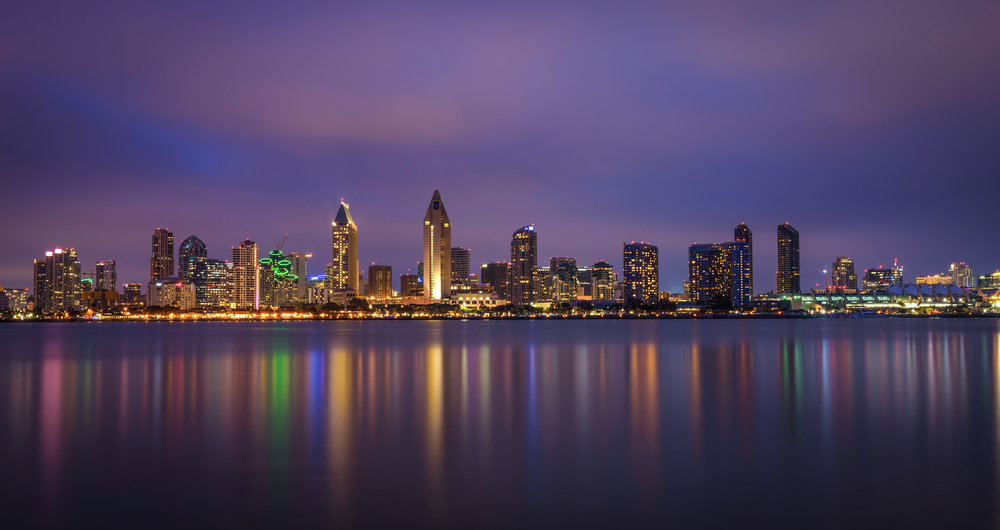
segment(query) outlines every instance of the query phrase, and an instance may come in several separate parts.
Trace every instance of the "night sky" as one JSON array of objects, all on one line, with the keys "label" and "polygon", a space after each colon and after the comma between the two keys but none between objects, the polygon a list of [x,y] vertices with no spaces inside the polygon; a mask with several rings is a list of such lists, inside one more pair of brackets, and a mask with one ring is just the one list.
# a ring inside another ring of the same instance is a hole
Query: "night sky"
[{"label": "night sky", "polygon": [[30,287],[32,259],[56,247],[76,247],[85,271],[99,260],[117,260],[120,282],[148,282],[151,233],[159,226],[172,229],[177,245],[192,233],[207,242],[210,257],[230,260],[230,247],[249,237],[270,251],[289,233],[285,251],[313,252],[309,274],[319,273],[330,258],[330,224],[343,197],[359,227],[359,261],[391,265],[396,276],[421,260],[422,218],[435,187],[440,189],[454,227],[452,244],[471,248],[473,264],[509,259],[510,233],[529,222],[538,227],[540,266],[552,256],[573,256],[584,266],[605,258],[620,272],[623,241],[648,241],[660,247],[660,290],[680,291],[689,244],[732,240],[734,225],[745,221],[754,232],[757,293],[775,288],[776,225],[787,221],[801,232],[802,289],[824,282],[818,270],[842,255],[854,258],[857,270],[901,261],[907,282],[964,260],[980,275],[1000,268],[996,230],[1000,212],[1000,6],[996,1],[826,2],[473,2],[314,2],[3,2],[0,8],[0,286]]}]

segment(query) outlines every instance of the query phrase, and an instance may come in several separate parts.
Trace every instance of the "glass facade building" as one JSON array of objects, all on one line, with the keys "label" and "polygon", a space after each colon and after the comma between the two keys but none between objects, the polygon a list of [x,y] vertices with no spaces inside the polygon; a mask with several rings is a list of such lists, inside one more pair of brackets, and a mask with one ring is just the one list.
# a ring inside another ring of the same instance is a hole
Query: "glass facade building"
[{"label": "glass facade building", "polygon": [[800,293],[800,279],[799,232],[786,222],[778,226],[777,230],[778,242],[778,268],[776,278],[776,292],[780,294],[795,294]]},{"label": "glass facade building", "polygon": [[748,226],[744,223],[740,223],[734,230],[734,241],[742,241],[747,243],[748,257],[748,266],[745,272],[747,276],[747,284],[750,295],[752,298],[754,292],[753,279],[754,272],[753,263],[753,254],[752,233]]},{"label": "glass facade building", "polygon": [[508,292],[510,303],[515,305],[528,304],[536,300],[535,287],[535,278],[537,263],[537,232],[533,224],[519,229],[512,234],[511,251],[511,258],[509,266]]},{"label": "glass facade building", "polygon": [[839,290],[857,290],[857,277],[855,273],[853,261],[847,257],[837,257],[832,266],[831,273],[831,282],[830,287]]},{"label": "glass facade building", "polygon": [[167,229],[157,228],[152,237],[152,255],[150,261],[150,281],[154,282],[163,277],[174,276],[174,243],[173,234]]},{"label": "glass facade building", "polygon": [[439,192],[435,189],[423,220],[423,261],[424,265],[423,276],[423,296],[426,301],[448,299],[451,294],[451,226],[449,218]]}]

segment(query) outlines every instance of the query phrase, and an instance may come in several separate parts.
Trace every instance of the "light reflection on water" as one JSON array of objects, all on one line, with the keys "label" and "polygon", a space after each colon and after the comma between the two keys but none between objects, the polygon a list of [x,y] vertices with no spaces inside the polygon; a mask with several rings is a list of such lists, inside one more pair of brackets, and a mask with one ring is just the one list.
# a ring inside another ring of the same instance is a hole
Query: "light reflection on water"
[{"label": "light reflection on water", "polygon": [[364,322],[358,323],[15,325],[0,327],[0,398],[2,515],[34,525],[125,524],[141,518],[145,526],[276,525],[553,525],[614,526],[663,522],[725,527],[748,519],[772,525],[828,527],[885,522],[918,526],[992,526],[1000,521],[996,501],[1000,459],[1000,326],[995,319],[861,321]]}]

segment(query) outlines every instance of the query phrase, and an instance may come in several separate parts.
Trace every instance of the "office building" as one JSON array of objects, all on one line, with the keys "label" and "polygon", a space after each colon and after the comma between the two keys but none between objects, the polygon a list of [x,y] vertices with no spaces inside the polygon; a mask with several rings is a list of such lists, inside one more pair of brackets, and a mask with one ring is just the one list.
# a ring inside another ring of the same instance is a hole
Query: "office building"
[{"label": "office building", "polygon": [[534,277],[534,301],[546,301],[553,300],[556,286],[556,277],[551,271],[550,267],[547,266],[543,267],[536,267]]},{"label": "office building", "polygon": [[685,297],[693,303],[712,306],[729,305],[737,309],[748,307],[751,298],[749,280],[749,245],[747,241],[740,240],[718,244],[696,244],[689,247],[689,278],[687,283]]},{"label": "office building", "polygon": [[196,296],[199,307],[228,308],[232,306],[232,297],[234,292],[232,270],[229,262],[210,258],[200,262],[199,271],[204,270],[204,285],[202,293],[198,293],[196,284]]},{"label": "office building", "polygon": [[963,262],[952,263],[950,269],[950,274],[955,285],[959,287],[970,288],[976,287],[976,277],[974,276],[972,268],[968,266]]},{"label": "office building", "polygon": [[174,243],[173,234],[167,229],[157,228],[152,237],[152,255],[150,261],[150,281],[153,282],[160,278],[174,275]]},{"label": "office building", "polygon": [[117,292],[117,278],[115,261],[101,261],[96,263],[94,277],[95,285],[95,289],[105,291],[113,291]]},{"label": "office building", "polygon": [[368,267],[368,297],[378,300],[386,300],[392,298],[393,291],[392,288],[392,270],[391,266],[385,266],[373,265]]},{"label": "office building", "polygon": [[868,291],[886,291],[889,287],[902,285],[902,272],[901,268],[894,267],[889,269],[884,269],[881,267],[866,270],[865,276],[863,282],[864,289]]},{"label": "office building", "polygon": [[331,290],[353,291],[355,297],[359,290],[359,267],[357,243],[357,227],[353,221],[349,206],[342,201],[336,217],[332,224],[332,260],[330,264],[332,269],[327,278],[328,285]]},{"label": "office building", "polygon": [[983,289],[996,289],[1000,288],[1000,270],[993,273],[985,276],[979,276],[977,280],[977,287]]},{"label": "office building", "polygon": [[399,293],[401,297],[422,297],[422,281],[418,275],[408,274],[402,274],[400,277],[400,288]]},{"label": "office building", "polygon": [[142,293],[142,284],[123,284],[123,295],[121,299],[122,304],[130,306],[141,306],[145,305],[145,299]]},{"label": "office building", "polygon": [[307,286],[309,279],[307,275],[307,262],[313,255],[310,253],[291,252],[282,256],[285,259],[289,261],[289,274],[295,276],[293,299],[300,302],[306,302],[308,299],[307,290]]},{"label": "office building", "polygon": [[649,244],[633,242],[629,244],[623,244],[623,273],[624,289],[623,296],[626,304],[634,304],[640,306],[655,305],[658,301],[658,247]]},{"label": "office building", "polygon": [[258,248],[256,243],[248,239],[232,249],[232,275],[233,289],[231,299],[231,307],[240,310],[257,310],[260,306],[259,300],[260,282],[260,268],[258,262]]},{"label": "office building", "polygon": [[614,288],[615,280],[612,269],[612,265],[603,260],[595,262],[591,269],[592,298],[595,300],[614,300]]},{"label": "office building", "polygon": [[574,300],[578,299],[577,286],[578,288],[576,259],[564,257],[552,257],[550,261],[549,271],[553,278],[552,295],[552,300]]},{"label": "office building", "polygon": [[27,309],[29,292],[27,288],[0,288],[0,311],[23,311]]},{"label": "office building", "polygon": [[197,258],[207,259],[207,245],[193,234],[182,242],[178,250],[177,275],[180,279],[190,280],[195,267],[194,263]]},{"label": "office building", "polygon": [[512,234],[511,251],[511,258],[508,269],[509,273],[508,286],[509,303],[516,305],[528,304],[536,300],[535,293],[535,278],[537,263],[537,232],[534,225],[528,225],[519,229]]},{"label": "office building", "polygon": [[57,248],[53,251],[47,251],[43,264],[35,259],[35,308],[47,312],[73,311],[81,309],[83,283],[81,279],[81,266],[77,259],[75,248],[61,249]]},{"label": "office building", "polygon": [[592,282],[592,272],[590,268],[584,267],[578,267],[576,275],[578,295],[581,299],[593,299]]},{"label": "office building", "polygon": [[854,264],[852,260],[847,257],[837,257],[831,268],[831,281],[830,288],[842,291],[857,291],[857,277],[854,270]]},{"label": "office building", "polygon": [[484,285],[490,285],[499,300],[507,300],[508,292],[508,285],[509,263],[505,262],[492,262],[488,264],[483,264],[480,270],[480,283]]},{"label": "office building", "polygon": [[435,190],[423,220],[423,261],[424,265],[423,276],[424,299],[428,301],[446,299],[450,296],[451,274],[451,224],[439,192]]},{"label": "office building", "polygon": [[470,277],[470,268],[471,250],[460,247],[451,247],[451,283],[454,285],[467,285],[471,284]]},{"label": "office building", "polygon": [[753,262],[753,254],[752,233],[748,226],[744,223],[740,223],[734,230],[734,241],[742,241],[747,243],[748,259],[749,266],[747,268],[745,272],[748,278],[748,282],[747,286],[751,297],[753,296],[754,292],[753,277],[754,273]]},{"label": "office building", "polygon": [[168,307],[183,311],[191,310],[197,307],[194,284],[175,276],[167,276],[147,284],[146,306]]},{"label": "office building", "polygon": [[776,277],[776,292],[780,294],[787,293],[793,294],[800,293],[800,277],[799,232],[787,223],[778,226],[777,230],[778,240],[778,269]]}]

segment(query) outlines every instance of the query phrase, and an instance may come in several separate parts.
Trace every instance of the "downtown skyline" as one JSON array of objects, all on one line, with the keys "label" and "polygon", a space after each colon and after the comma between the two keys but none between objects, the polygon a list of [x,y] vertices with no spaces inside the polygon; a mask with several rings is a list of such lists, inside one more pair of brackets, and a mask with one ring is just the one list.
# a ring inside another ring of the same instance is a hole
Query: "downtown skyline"
[{"label": "downtown skyline", "polygon": [[249,237],[267,250],[290,234],[286,248],[315,254],[312,265],[330,262],[327,226],[345,197],[360,228],[359,263],[391,265],[395,275],[414,270],[423,253],[413,220],[422,216],[428,189],[441,188],[456,226],[452,244],[472,249],[472,265],[508,259],[510,232],[531,222],[539,229],[539,259],[571,255],[583,264],[605,259],[620,271],[620,241],[650,241],[659,248],[661,290],[680,291],[690,244],[727,241],[733,226],[744,221],[754,232],[754,291],[772,290],[777,258],[770,227],[789,221],[801,234],[801,289],[813,288],[838,256],[849,256],[860,270],[900,262],[909,276],[941,272],[961,260],[981,274],[1000,268],[1000,250],[992,241],[993,210],[971,198],[1000,194],[1000,157],[992,141],[1000,132],[1000,44],[989,36],[1000,21],[1000,7],[973,3],[948,6],[886,3],[866,5],[864,17],[849,16],[858,6],[730,6],[725,17],[704,6],[548,7],[485,5],[421,12],[403,4],[376,11],[286,5],[276,25],[273,7],[248,4],[235,19],[209,7],[141,6],[99,12],[79,5],[50,13],[32,5],[0,7],[0,191],[6,200],[0,212],[0,286],[29,287],[31,260],[56,247],[75,247],[85,271],[101,260],[116,260],[120,284],[147,281],[149,233],[168,226],[180,241],[193,234],[205,241],[211,258],[228,259],[230,248]]}]

